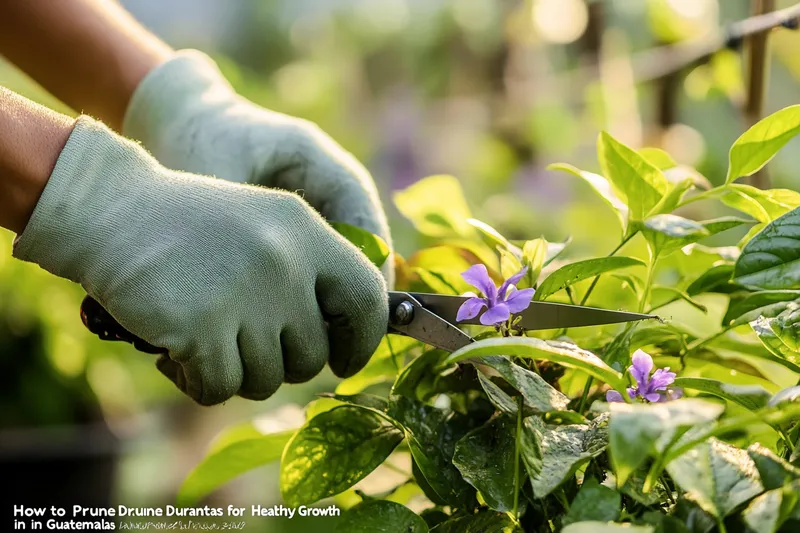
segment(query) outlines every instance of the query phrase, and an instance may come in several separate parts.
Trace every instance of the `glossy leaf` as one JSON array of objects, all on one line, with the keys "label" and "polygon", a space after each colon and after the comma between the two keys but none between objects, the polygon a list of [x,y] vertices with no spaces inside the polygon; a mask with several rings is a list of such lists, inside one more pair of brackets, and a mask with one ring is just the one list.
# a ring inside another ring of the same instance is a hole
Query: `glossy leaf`
[{"label": "glossy leaf", "polygon": [[618,141],[606,132],[602,132],[598,139],[598,158],[604,175],[611,183],[616,193],[628,206],[630,219],[636,221],[644,220],[651,210],[669,190],[669,183],[663,174],[659,169],[633,150]]},{"label": "glossy leaf", "polygon": [[758,171],[772,159],[784,145],[800,132],[800,104],[787,107],[768,116],[753,125],[734,142],[729,153],[729,167],[726,182],[729,183],[741,177],[750,175]]},{"label": "glossy leaf", "polygon": [[426,482],[443,502],[458,507],[475,505],[475,489],[465,481],[457,468],[453,465],[452,460],[456,444],[459,440],[481,422],[470,419],[464,415],[454,416],[451,412],[434,407],[406,397],[394,397],[391,415],[403,425],[411,454]]},{"label": "glossy leaf", "polygon": [[[760,315],[762,310],[775,303],[792,301],[800,299],[800,290],[774,290],[772,291],[761,291],[748,294],[745,298],[736,301],[732,301],[723,319],[723,324],[730,324],[736,319],[746,314],[749,316],[742,323],[748,322],[755,319]],[[783,305],[776,307],[786,309]],[[750,314],[754,311],[759,314]]]},{"label": "glossy leaf", "polygon": [[786,403],[800,403],[800,385],[786,388],[778,392],[770,399],[769,404],[771,406],[777,406]]},{"label": "glossy leaf", "polygon": [[424,520],[418,515],[405,506],[391,501],[381,500],[367,500],[344,512],[341,519],[337,522],[333,533],[426,533],[430,530]]},{"label": "glossy leaf", "polygon": [[776,334],[773,330],[770,324],[770,319],[764,317],[760,317],[749,324],[768,351],[769,356],[765,358],[782,365],[794,372],[800,373],[800,354],[787,346],[783,342]]},{"label": "glossy leaf", "polygon": [[626,230],[629,211],[627,204],[615,193],[609,181],[604,177],[597,174],[581,170],[571,165],[561,163],[556,164],[552,164],[547,167],[550,170],[558,170],[567,172],[581,178],[587,182],[603,200],[607,204],[611,207],[619,220],[622,229]]},{"label": "glossy leaf", "polygon": [[286,445],[294,435],[295,429],[264,435],[252,427],[252,435],[232,440],[213,451],[194,468],[185,479],[176,498],[180,506],[192,506],[221,486],[242,474],[259,467],[279,460]]},{"label": "glossy leaf", "polygon": [[383,266],[390,254],[390,249],[387,243],[383,239],[376,235],[359,227],[340,222],[330,222],[330,225],[339,233],[363,252],[372,263],[379,268]]},{"label": "glossy leaf", "polygon": [[465,480],[478,490],[486,503],[492,509],[503,512],[509,512],[513,509],[515,496],[514,478],[515,466],[514,462],[516,441],[515,440],[516,418],[507,415],[494,418],[483,426],[472,431],[457,442],[452,462],[460,472]]},{"label": "glossy leaf", "polygon": [[651,147],[645,147],[638,150],[639,155],[645,158],[649,162],[661,170],[665,170],[671,168],[676,167],[678,164],[669,153],[662,149]]},{"label": "glossy leaf", "polygon": [[588,478],[583,483],[578,493],[570,505],[570,509],[563,519],[562,524],[566,525],[577,522],[588,521],[595,521],[606,522],[618,520],[621,510],[621,494],[613,489],[602,485],[593,478]]},{"label": "glossy leaf", "polygon": [[610,438],[610,453],[617,479],[618,486],[622,486],[631,474],[643,465],[648,458],[662,454],[682,435],[693,426],[700,424],[707,424],[717,419],[723,412],[725,406],[696,399],[687,398],[664,403],[650,404],[636,404],[614,403],[609,404],[611,415],[609,426]]},{"label": "glossy leaf", "polygon": [[720,201],[726,205],[750,216],[762,223],[768,223],[797,207],[800,206],[800,193],[787,189],[772,189],[764,190],[749,185],[733,183],[712,195],[719,197]]},{"label": "glossy leaf", "polygon": [[721,264],[713,266],[698,277],[687,287],[686,293],[691,296],[709,292],[729,292],[736,287],[730,283],[734,269],[734,264]]},{"label": "glossy leaf", "polygon": [[437,526],[430,533],[522,533],[522,529],[505,513],[501,513],[489,510],[482,510],[475,514],[449,520]]},{"label": "glossy leaf", "polygon": [[489,400],[496,408],[505,413],[515,415],[518,411],[518,403],[498,385],[481,373],[478,373],[478,378],[482,388],[486,394]]},{"label": "glossy leaf", "polygon": [[600,415],[588,424],[568,425],[546,425],[540,418],[533,416],[524,419],[521,437],[521,449],[523,461],[528,472],[535,498],[544,498],[572,476],[583,465],[604,452],[608,444],[608,415]]},{"label": "glossy leaf", "polygon": [[467,219],[467,223],[474,227],[486,244],[492,248],[492,249],[503,248],[510,250],[516,249],[518,257],[520,254],[518,248],[512,244],[494,228],[482,221],[472,218]]},{"label": "glossy leaf", "polygon": [[569,398],[554,388],[539,375],[516,364],[506,357],[495,356],[483,358],[481,362],[497,371],[509,384],[520,392],[524,399],[526,406],[533,412],[541,413],[566,410],[569,403]]},{"label": "glossy leaf", "polygon": [[604,273],[634,266],[644,266],[643,262],[637,258],[613,256],[583,260],[568,264],[550,274],[539,286],[534,296],[534,300],[544,300],[549,296],[567,287]]},{"label": "glossy leaf", "polygon": [[383,417],[371,410],[349,405],[345,405],[317,415],[304,425],[286,446],[281,463],[281,494],[288,505],[307,505],[344,491],[365,477],[381,464],[402,440],[403,433]]},{"label": "glossy leaf", "polygon": [[666,467],[669,474],[685,493],[686,498],[697,503],[704,511],[720,519],[728,515],[739,506],[760,494],[763,490],[755,464],[746,451],[716,439],[712,438],[670,462]]},{"label": "glossy leaf", "polygon": [[713,379],[688,377],[676,377],[674,385],[680,388],[699,391],[720,398],[731,401],[753,411],[766,407],[772,395],[765,389],[758,385],[734,385]]},{"label": "glossy leaf", "polygon": [[795,209],[773,221],[744,246],[735,266],[734,281],[742,285],[761,290],[778,290],[800,288],[800,209]]},{"label": "glossy leaf", "polygon": [[480,358],[501,354],[512,356],[550,361],[572,368],[577,368],[610,385],[618,390],[624,390],[628,383],[621,374],[610,367],[594,354],[570,343],[555,341],[547,341],[531,337],[511,337],[507,338],[491,338],[478,341],[454,352],[445,360],[445,364],[450,364],[472,358]]},{"label": "glossy leaf", "polygon": [[766,491],[782,487],[786,484],[795,480],[800,480],[800,469],[794,466],[783,459],[761,444],[756,443],[747,448],[748,453],[759,473],[759,477]]},{"label": "glossy leaf", "polygon": [[742,513],[742,517],[745,524],[758,533],[776,533],[780,531],[792,532],[797,531],[800,526],[800,480],[795,480],[782,487],[767,491],[755,498]]},{"label": "glossy leaf", "polygon": [[[404,190],[395,192],[393,197],[394,202],[400,213],[410,220],[418,231],[424,235],[432,237],[470,237],[475,235],[474,229],[467,221],[471,216],[470,210],[464,196],[462,188],[457,178],[446,175],[438,175],[424,178]],[[448,199],[444,203],[441,199]]]},{"label": "glossy leaf", "polygon": [[644,223],[642,231],[657,254],[662,256],[667,255],[702,239],[750,222],[746,220],[733,217],[725,217],[697,222],[671,214],[651,216]]}]

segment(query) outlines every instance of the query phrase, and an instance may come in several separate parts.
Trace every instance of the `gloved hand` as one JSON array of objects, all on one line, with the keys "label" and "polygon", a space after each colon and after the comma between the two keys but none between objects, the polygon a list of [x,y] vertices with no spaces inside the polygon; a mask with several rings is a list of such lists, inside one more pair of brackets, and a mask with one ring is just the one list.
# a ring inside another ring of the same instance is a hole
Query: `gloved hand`
[{"label": "gloved hand", "polygon": [[[297,192],[328,220],[358,226],[380,236],[391,246],[389,228],[373,181],[367,170],[350,154],[312,123],[264,109],[238,95],[223,76],[211,58],[197,50],[184,50],[149,73],[135,90],[127,110],[122,131],[125,136],[140,141],[164,166],[242,183],[246,182]],[[393,259],[391,255],[382,268],[390,289],[394,285]]]},{"label": "gloved hand", "polygon": [[142,148],[88,117],[79,117],[25,230],[14,242],[14,256],[81,284],[123,327],[153,345],[169,350],[169,357],[161,356],[156,366],[200,405],[218,404],[236,394],[251,399],[265,399],[284,382],[303,382],[318,374],[327,362],[338,377],[350,376],[364,366],[386,331],[388,310],[386,285],[378,269],[354,246],[332,229],[315,210],[295,194],[166,169]]}]

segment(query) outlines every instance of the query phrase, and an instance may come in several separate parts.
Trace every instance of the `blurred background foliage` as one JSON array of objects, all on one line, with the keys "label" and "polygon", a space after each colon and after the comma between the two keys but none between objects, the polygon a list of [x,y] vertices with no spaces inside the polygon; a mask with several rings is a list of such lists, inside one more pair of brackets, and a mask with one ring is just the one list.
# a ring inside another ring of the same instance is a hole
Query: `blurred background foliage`
[{"label": "blurred background foliage", "polygon": [[[266,107],[313,120],[365,163],[375,177],[391,220],[396,250],[407,258],[427,242],[397,210],[391,196],[427,175],[448,174],[458,177],[473,216],[489,223],[510,239],[547,238],[551,243],[572,239],[566,259],[606,255],[620,239],[618,221],[583,181],[545,167],[560,160],[597,173],[595,149],[598,131],[605,130],[632,147],[662,147],[681,164],[696,167],[714,186],[724,181],[729,146],[747,126],[740,113],[745,94],[746,63],[740,51],[722,51],[709,62],[659,80],[640,84],[637,54],[659,45],[699,38],[751,13],[751,0],[234,0],[127,0],[122,3],[145,25],[176,48],[198,48],[212,55],[241,94]],[[84,428],[101,421],[120,439],[120,459],[113,498],[130,506],[171,504],[183,478],[203,455],[212,437],[227,425],[263,414],[265,424],[303,417],[301,408],[319,392],[334,390],[337,381],[327,372],[309,384],[286,386],[265,403],[236,400],[209,410],[194,406],[157,372],[151,359],[127,346],[100,342],[83,329],[78,313],[82,289],[10,257],[13,234],[4,233],[0,242],[0,368],[5,385],[0,395],[0,430],[27,428],[26,438],[50,440],[43,428]],[[798,102],[800,33],[780,30],[770,37],[770,64],[765,114]],[[208,503],[278,503],[276,466],[245,475],[217,493]],[[0,84],[65,113],[76,115],[11,65],[0,62]],[[771,186],[798,189],[800,153],[796,139],[770,165]],[[699,220],[729,213],[700,201],[688,207],[685,216]],[[270,531],[306,530],[310,521],[269,520]],[[607,307],[626,306],[626,296],[610,289],[595,292]],[[734,245],[740,236],[728,234],[709,244]],[[698,312],[695,328],[714,327]],[[707,268],[710,260],[697,253],[697,270]],[[20,449],[0,447],[6,461]],[[458,201],[445,195],[436,202]],[[778,0],[778,9],[794,3]]]}]

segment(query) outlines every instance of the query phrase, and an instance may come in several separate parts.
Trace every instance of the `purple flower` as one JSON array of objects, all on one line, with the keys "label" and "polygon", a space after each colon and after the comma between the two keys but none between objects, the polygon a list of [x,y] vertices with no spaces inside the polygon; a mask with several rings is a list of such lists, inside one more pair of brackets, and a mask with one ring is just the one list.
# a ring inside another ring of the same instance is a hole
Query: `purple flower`
[{"label": "purple flower", "polygon": [[[655,403],[677,399],[682,396],[682,390],[669,388],[669,385],[673,384],[676,376],[675,372],[670,372],[668,367],[657,369],[652,373],[654,364],[650,355],[641,350],[637,350],[632,357],[632,365],[627,369],[636,381],[636,386],[627,388],[627,393],[631,399],[640,398],[648,402]],[[619,392],[613,390],[606,392],[606,401],[611,402],[624,402],[623,397]]]},{"label": "purple flower", "polygon": [[527,271],[527,266],[520,271],[503,282],[498,290],[490,276],[484,264],[475,264],[462,274],[463,279],[478,289],[486,297],[479,297],[473,293],[466,293],[471,297],[460,306],[457,315],[457,322],[473,318],[479,314],[484,307],[488,308],[480,317],[481,324],[488,325],[495,325],[507,321],[513,313],[518,313],[525,309],[529,306],[535,292],[532,288],[516,290],[516,285]]}]

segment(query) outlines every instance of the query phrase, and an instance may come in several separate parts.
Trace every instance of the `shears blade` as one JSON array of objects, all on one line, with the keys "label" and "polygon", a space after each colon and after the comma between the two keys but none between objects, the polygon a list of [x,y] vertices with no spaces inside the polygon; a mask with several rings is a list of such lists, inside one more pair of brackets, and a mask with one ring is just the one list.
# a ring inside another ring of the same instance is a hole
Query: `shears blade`
[{"label": "shears blade", "polygon": [[[540,330],[603,325],[660,318],[654,315],[550,302],[533,301],[527,309],[516,315],[521,318],[517,325],[526,330]],[[432,293],[416,293],[390,292],[390,300],[400,300],[406,295],[410,295],[416,300],[427,310],[453,325],[461,324],[468,325],[480,325],[479,316],[459,322],[456,321],[458,310],[469,297],[436,294]]]}]

